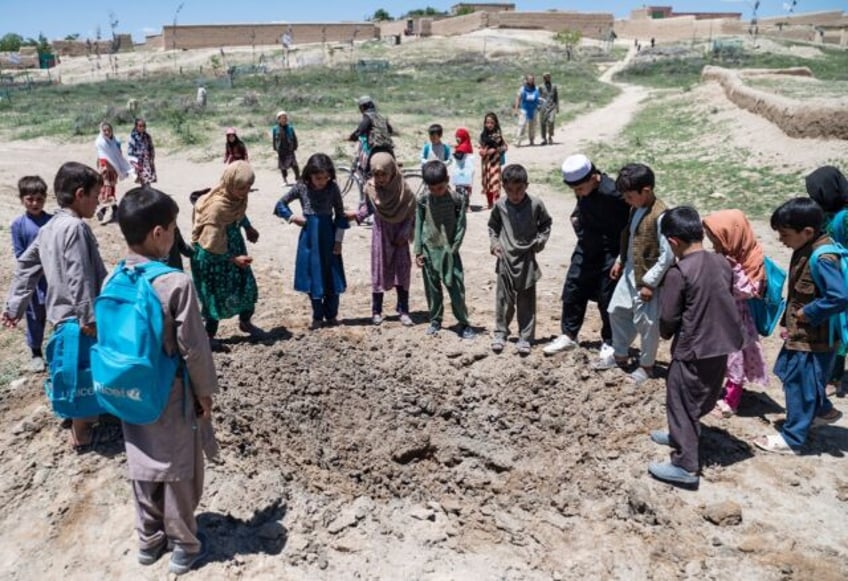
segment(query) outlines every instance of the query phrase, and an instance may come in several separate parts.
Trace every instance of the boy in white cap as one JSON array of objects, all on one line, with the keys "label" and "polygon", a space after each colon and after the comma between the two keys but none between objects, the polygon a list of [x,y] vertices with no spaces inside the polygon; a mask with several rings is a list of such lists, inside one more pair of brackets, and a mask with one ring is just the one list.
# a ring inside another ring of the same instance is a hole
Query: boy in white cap
[{"label": "boy in white cap", "polygon": [[563,303],[561,323],[561,335],[543,349],[546,356],[577,347],[577,337],[584,320],[588,301],[597,302],[602,322],[601,336],[603,343],[600,356],[612,356],[612,332],[607,310],[617,282],[609,275],[620,252],[621,234],[627,224],[629,207],[617,189],[613,180],[596,168],[584,154],[576,154],[568,157],[562,164],[563,181],[574,191],[578,203],[571,215],[571,222],[577,236],[577,241],[566,276],[561,297]]},{"label": "boy in white cap", "polygon": [[278,156],[278,166],[285,183],[288,184],[288,169],[293,170],[295,181],[300,180],[300,170],[295,155],[298,145],[297,137],[293,125],[288,121],[287,111],[279,111],[276,115],[277,124],[272,128],[272,142],[273,148]]}]

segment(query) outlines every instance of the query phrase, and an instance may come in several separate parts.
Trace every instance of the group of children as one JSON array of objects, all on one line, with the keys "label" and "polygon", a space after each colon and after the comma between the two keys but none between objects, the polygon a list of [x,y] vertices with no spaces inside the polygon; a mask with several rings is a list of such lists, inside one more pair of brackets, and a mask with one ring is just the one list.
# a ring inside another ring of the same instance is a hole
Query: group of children
[{"label": "group of children", "polygon": [[[562,334],[544,349],[547,355],[575,347],[588,302],[596,301],[601,309],[603,343],[595,369],[629,368],[629,347],[639,334],[642,354],[627,379],[637,385],[652,376],[659,338],[673,339],[667,386],[669,431],[652,432],[651,440],[672,447],[671,462],[651,464],[648,472],[663,481],[698,486],[700,418],[711,411],[735,411],[745,381],[766,381],[765,362],[746,302],[765,289],[764,254],[743,212],[727,209],[702,218],[692,207],[667,208],[654,194],[655,178],[649,166],[629,163],[613,181],[582,154],[564,161],[562,177],[578,198],[570,220],[578,239],[563,289]],[[209,346],[221,319],[238,315],[242,332],[261,333],[250,323],[258,293],[243,235],[254,244],[260,236],[246,217],[247,201],[255,176],[246,160],[229,163],[219,183],[196,199],[191,244],[192,277],[176,270],[153,282],[165,316],[164,351],[182,355],[190,387],[178,372],[163,417],[149,425],[122,424],[138,519],[139,563],[153,564],[173,545],[170,570],[181,575],[203,558],[206,548],[193,516],[202,490],[204,452],[216,452],[209,421],[217,380]],[[341,247],[350,222],[372,217],[372,320],[382,324],[384,293],[395,288],[399,321],[410,326],[409,299],[412,259],[422,270],[429,315],[428,336],[440,332],[444,318],[443,289],[447,289],[462,339],[476,337],[468,316],[460,248],[465,237],[467,198],[451,187],[448,166],[440,159],[423,160],[422,175],[428,190],[416,199],[389,152],[374,154],[365,198],[357,210],[344,209],[331,159],[322,153],[311,155],[298,182],[277,203],[274,214],[301,228],[295,263],[295,289],[310,296],[313,328],[338,324],[339,298],[346,286]],[[827,398],[826,386],[835,355],[827,321],[848,307],[848,288],[830,242],[844,231],[848,184],[836,168],[824,168],[808,186],[813,199],[793,198],[775,210],[770,223],[793,253],[789,271],[788,305],[783,319],[785,342],[774,368],[786,394],[786,420],[779,432],[754,440],[763,451],[798,454],[813,427],[842,417]],[[73,320],[87,337],[98,335],[93,304],[108,276],[92,232],[84,220],[94,216],[103,179],[99,171],[71,161],[59,169],[53,187],[60,208],[52,218],[43,212],[47,185],[35,175],[20,179],[19,194],[26,211],[13,228],[17,267],[2,316],[3,326],[12,327],[27,312],[28,340],[35,366],[44,364],[41,343],[45,321],[57,328]],[[529,179],[525,167],[506,165],[501,176],[506,196],[496,200],[488,220],[490,251],[496,259],[495,326],[490,347],[497,353],[505,349],[513,317],[518,319],[517,353],[529,354],[535,333],[536,283],[541,274],[536,257],[549,240],[553,220],[540,199],[528,194]],[[117,219],[128,246],[128,265],[166,259],[175,247],[177,206],[169,196],[148,186],[130,190],[121,201]],[[72,418],[72,443],[81,451],[91,444],[93,418]],[[717,253],[705,252],[702,242],[706,234]],[[302,216],[291,211],[294,200],[300,201]],[[821,206],[828,202],[828,224]]]}]

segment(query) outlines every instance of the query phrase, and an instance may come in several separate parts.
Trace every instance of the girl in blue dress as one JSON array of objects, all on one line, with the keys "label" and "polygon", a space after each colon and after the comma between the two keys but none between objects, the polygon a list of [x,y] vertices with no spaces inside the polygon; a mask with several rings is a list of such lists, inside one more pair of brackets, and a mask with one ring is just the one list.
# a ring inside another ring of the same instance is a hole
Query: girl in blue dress
[{"label": "girl in blue dress", "polygon": [[[340,191],[337,185],[335,169],[332,161],[326,154],[316,153],[309,158],[303,170],[301,179],[276,204],[274,214],[290,223],[301,227],[296,256],[294,284],[295,290],[309,294],[312,307],[312,322],[309,329],[316,329],[325,323],[329,326],[338,324],[339,295],[347,289],[342,258],[342,244],[345,230],[349,228],[348,216],[345,212]],[[295,200],[299,200],[303,215],[295,215],[289,206]]]}]

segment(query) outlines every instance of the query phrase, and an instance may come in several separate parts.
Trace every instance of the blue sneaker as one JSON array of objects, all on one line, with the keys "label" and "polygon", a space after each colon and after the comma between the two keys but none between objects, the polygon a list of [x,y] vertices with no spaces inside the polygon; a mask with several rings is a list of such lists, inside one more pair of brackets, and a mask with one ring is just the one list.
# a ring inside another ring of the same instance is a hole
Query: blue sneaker
[{"label": "blue sneaker", "polygon": [[670,463],[650,463],[648,467],[649,472],[654,478],[666,482],[691,487],[697,487],[699,483],[699,478],[697,474],[688,471],[680,467]]},{"label": "blue sneaker", "polygon": [[461,330],[460,335],[462,339],[467,340],[473,340],[477,335],[470,325],[465,325]]},{"label": "blue sneaker", "polygon": [[661,445],[667,446],[671,446],[670,437],[668,432],[660,430],[657,430],[650,432],[650,439],[655,443]]}]

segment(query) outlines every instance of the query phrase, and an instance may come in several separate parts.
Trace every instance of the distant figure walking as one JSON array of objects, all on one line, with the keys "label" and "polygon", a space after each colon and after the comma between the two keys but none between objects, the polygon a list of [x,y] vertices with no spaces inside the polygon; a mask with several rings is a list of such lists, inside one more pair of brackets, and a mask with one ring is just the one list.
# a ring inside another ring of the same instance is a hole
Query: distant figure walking
[{"label": "distant figure walking", "polygon": [[136,118],[134,128],[131,133],[128,144],[128,158],[136,173],[136,182],[142,186],[148,185],[157,181],[157,176],[155,166],[155,151],[152,138],[146,130],[146,121],[142,118]]},{"label": "distant figure walking", "polygon": [[98,166],[103,182],[100,190],[99,199],[100,207],[95,214],[100,224],[106,224],[110,222],[116,217],[117,205],[116,187],[118,181],[126,178],[132,169],[122,154],[118,140],[114,137],[112,125],[103,121],[100,125],[100,132],[95,143],[98,161]]}]

